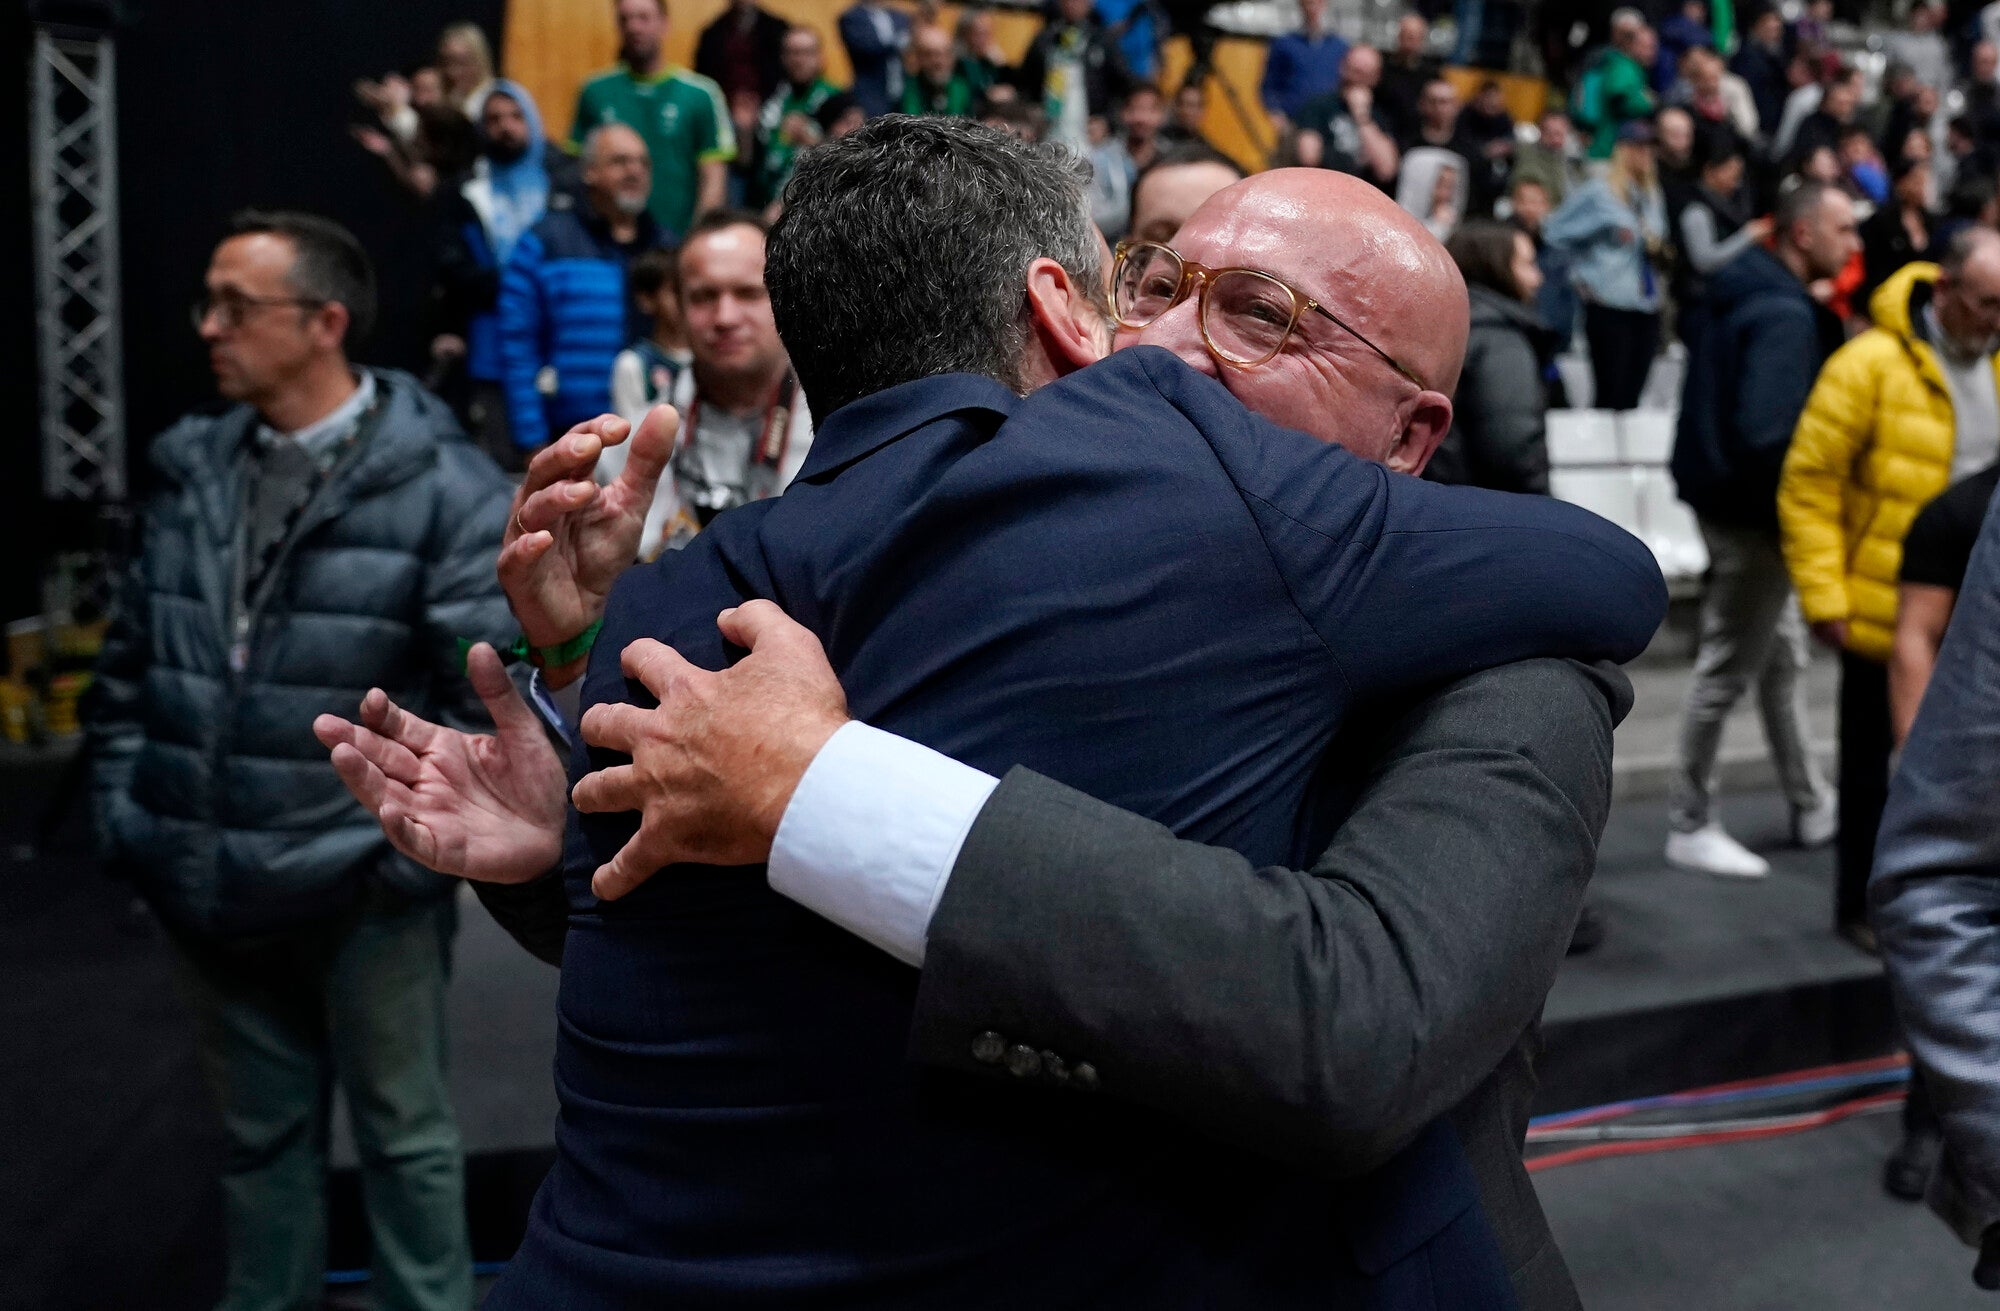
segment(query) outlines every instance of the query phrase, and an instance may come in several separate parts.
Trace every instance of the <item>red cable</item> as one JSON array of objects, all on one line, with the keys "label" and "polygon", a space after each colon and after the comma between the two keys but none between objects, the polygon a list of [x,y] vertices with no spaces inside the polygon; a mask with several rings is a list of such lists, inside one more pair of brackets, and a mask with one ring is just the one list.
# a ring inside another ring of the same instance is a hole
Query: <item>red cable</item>
[{"label": "red cable", "polygon": [[1525,1165],[1531,1173],[1589,1160],[1754,1140],[1791,1134],[1825,1126],[1865,1111],[1894,1104],[1905,1096],[1901,1090],[1862,1098],[1804,1117],[1787,1117],[1787,1122],[1780,1125],[1689,1135],[1666,1139],[1595,1144],[1532,1158]]},{"label": "red cable", "polygon": [[[1896,1053],[1888,1056],[1811,1068],[1774,1075],[1735,1081],[1667,1094],[1662,1097],[1676,1100],[1701,1097],[1713,1094],[1748,1090],[1853,1074],[1872,1073],[1907,1065],[1909,1058],[1905,1053]],[[1658,1102],[1662,1108],[1673,1103],[1659,1098],[1641,1098],[1550,1116],[1536,1127],[1546,1128],[1576,1128],[1631,1113],[1637,1102]]]}]

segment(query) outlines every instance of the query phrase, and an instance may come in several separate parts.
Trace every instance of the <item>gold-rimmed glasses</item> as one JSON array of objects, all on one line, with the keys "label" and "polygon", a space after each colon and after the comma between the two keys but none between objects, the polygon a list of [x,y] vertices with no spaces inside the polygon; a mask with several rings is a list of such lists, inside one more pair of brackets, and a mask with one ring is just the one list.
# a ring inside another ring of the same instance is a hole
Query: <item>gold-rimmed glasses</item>
[{"label": "gold-rimmed glasses", "polygon": [[1356,338],[1402,376],[1422,389],[1427,385],[1418,376],[1317,301],[1270,274],[1249,268],[1212,269],[1188,260],[1163,243],[1124,240],[1115,248],[1112,284],[1114,318],[1125,328],[1142,329],[1192,294],[1196,295],[1199,329],[1209,349],[1223,364],[1240,369],[1255,368],[1278,355],[1305,312],[1318,313]]}]

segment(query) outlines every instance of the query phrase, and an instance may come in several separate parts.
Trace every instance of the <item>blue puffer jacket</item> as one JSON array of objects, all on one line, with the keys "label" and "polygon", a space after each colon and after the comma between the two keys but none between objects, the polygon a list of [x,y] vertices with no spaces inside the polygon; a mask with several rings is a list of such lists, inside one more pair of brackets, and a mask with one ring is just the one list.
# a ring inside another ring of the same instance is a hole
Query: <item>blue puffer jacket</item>
[{"label": "blue puffer jacket", "polygon": [[[559,197],[541,222],[518,241],[502,273],[498,305],[501,367],[514,440],[525,449],[537,448],[576,423],[610,411],[610,376],[617,353],[648,330],[628,301],[625,272],[628,259],[636,252],[667,244],[662,231],[647,214],[640,215],[638,238],[622,249],[612,238],[607,225],[583,206],[557,208]],[[538,388],[538,376],[545,366],[555,369],[556,391],[547,397]]]},{"label": "blue puffer jacket", "polygon": [[268,601],[251,615],[246,671],[230,671],[232,566],[256,419],[249,407],[184,419],[154,442],[150,455],[160,485],[145,514],[142,540],[102,656],[87,715],[99,828],[113,870],[131,879],[166,921],[188,932],[219,939],[282,931],[338,911],[373,878],[410,897],[439,895],[448,882],[393,853],[375,821],[345,790],[310,727],[321,712],[352,718],[365,691],[377,685],[417,714],[469,728],[486,720],[459,668],[458,637],[506,641],[514,631],[494,570],[511,496],[509,483],[487,456],[467,443],[446,407],[404,373],[378,371],[379,421],[322,486],[299,520]]}]

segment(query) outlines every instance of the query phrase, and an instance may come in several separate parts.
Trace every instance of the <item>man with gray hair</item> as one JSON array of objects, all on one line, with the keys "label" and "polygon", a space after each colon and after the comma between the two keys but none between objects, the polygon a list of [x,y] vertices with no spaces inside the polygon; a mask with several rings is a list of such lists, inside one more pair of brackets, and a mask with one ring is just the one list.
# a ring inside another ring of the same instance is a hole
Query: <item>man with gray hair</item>
[{"label": "man with gray hair", "polygon": [[[1538,651],[1625,657],[1650,636],[1665,593],[1644,549],[1589,516],[1546,502],[1437,488],[1355,460],[1328,441],[1341,430],[1391,469],[1419,470],[1448,420],[1465,310],[1463,288],[1422,230],[1364,183],[1313,170],[1230,187],[1168,246],[1122,250],[1111,305],[1122,329],[1161,342],[1103,362],[1100,253],[1083,218],[1083,180],[1062,157],[950,121],[888,120],[803,159],[766,264],[773,305],[807,394],[830,415],[787,496],[724,515],[681,556],[620,581],[583,691],[593,773],[579,785],[566,865],[575,918],[564,951],[563,1153],[497,1303],[636,1303],[698,1288],[841,1295],[856,1305],[1501,1305],[1525,1286],[1538,1306],[1575,1302],[1543,1228],[1517,1224],[1521,1191],[1491,1192],[1465,1159],[1520,1162],[1490,1099],[1467,1113],[1476,1146],[1439,1117],[1517,1051],[1575,915],[1574,897],[1512,897],[1537,923],[1526,971],[1480,880],[1415,898],[1468,932],[1436,951],[1416,921],[1389,927],[1316,876],[1199,875],[1147,911],[1115,902],[1142,887],[1108,866],[1085,876],[1113,899],[1042,945],[1091,929],[1092,952],[1059,951],[1070,968],[1113,970],[1079,991],[1127,1012],[1106,1032],[1030,1041],[1063,1027],[1048,983],[951,1011],[905,1056],[918,991],[953,977],[915,884],[851,890],[715,868],[677,870],[621,897],[661,865],[655,712],[627,702],[628,675],[665,699],[689,668],[658,637],[709,669],[729,662],[714,610],[778,596],[821,635],[863,718],[926,743],[843,732],[849,742],[919,750],[918,772],[977,805],[981,772],[1023,763],[1254,859],[1301,863],[1323,844],[1338,805],[1317,779],[1335,729],[1360,699]],[[481,880],[532,881],[556,860],[557,836],[529,822],[512,851],[411,790],[448,752],[393,714],[364,728],[322,721],[338,767],[409,848]],[[1311,959],[1322,913],[1349,922],[1391,977],[1409,949],[1453,979],[1446,1041],[1408,1069],[1409,995],[1363,1001],[1353,990],[1371,964]],[[1537,834],[1587,864],[1603,800],[1566,775],[1559,831]],[[568,489],[532,493],[510,552],[552,559]],[[1586,679],[1601,740],[1548,762],[1601,775],[1610,709]],[[1550,719],[1570,673],[1542,668],[1519,730]],[[1249,415],[1230,394],[1312,426],[1319,442]],[[708,865],[759,863],[753,840],[698,855]],[[548,459],[594,459],[598,434],[568,437]],[[1444,325],[1428,347],[1395,321],[1427,314]],[[743,604],[724,626],[730,641],[760,640],[737,621],[769,608]],[[525,763],[537,740],[517,731],[498,748]],[[1535,848],[1485,834],[1518,867]],[[1162,1134],[1177,1142],[1173,1170],[1153,1168]],[[882,790],[908,776],[861,766]],[[1390,861],[1419,882],[1430,859]],[[974,912],[991,932],[1023,921]],[[1189,895],[1231,902],[1206,917]]]},{"label": "man with gray hair", "polygon": [[647,208],[651,185],[651,162],[644,139],[634,129],[615,122],[593,129],[585,139],[582,157],[583,205],[564,195],[551,195],[548,214],[518,241],[502,273],[497,305],[504,388],[515,446],[532,452],[576,424],[610,408],[610,381],[617,353],[629,342],[647,335],[650,326],[639,321],[627,291],[625,272],[632,258],[643,251],[671,245],[672,237],[656,223]]}]

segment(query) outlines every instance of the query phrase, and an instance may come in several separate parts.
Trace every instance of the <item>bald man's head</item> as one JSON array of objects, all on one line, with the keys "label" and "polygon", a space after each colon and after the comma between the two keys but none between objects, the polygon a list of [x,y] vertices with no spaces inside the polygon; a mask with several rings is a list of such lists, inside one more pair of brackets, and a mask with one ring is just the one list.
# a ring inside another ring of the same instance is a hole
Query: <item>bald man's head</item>
[{"label": "bald man's head", "polygon": [[1990,353],[2000,336],[2000,232],[1975,224],[1954,235],[1942,259],[1934,294],[1938,322],[1948,336],[1966,352]]},{"label": "bald man's head", "polygon": [[1183,258],[1211,268],[1248,267],[1274,276],[1339,319],[1345,328],[1310,310],[1303,312],[1283,350],[1267,363],[1245,370],[1218,366],[1202,341],[1192,298],[1120,343],[1159,344],[1222,380],[1251,410],[1409,473],[1418,473],[1450,424],[1450,401],[1463,361],[1470,313],[1464,282],[1452,259],[1421,224],[1376,188],[1355,177],[1320,169],[1283,169],[1252,176],[1217,192],[1190,217],[1172,243]]}]

